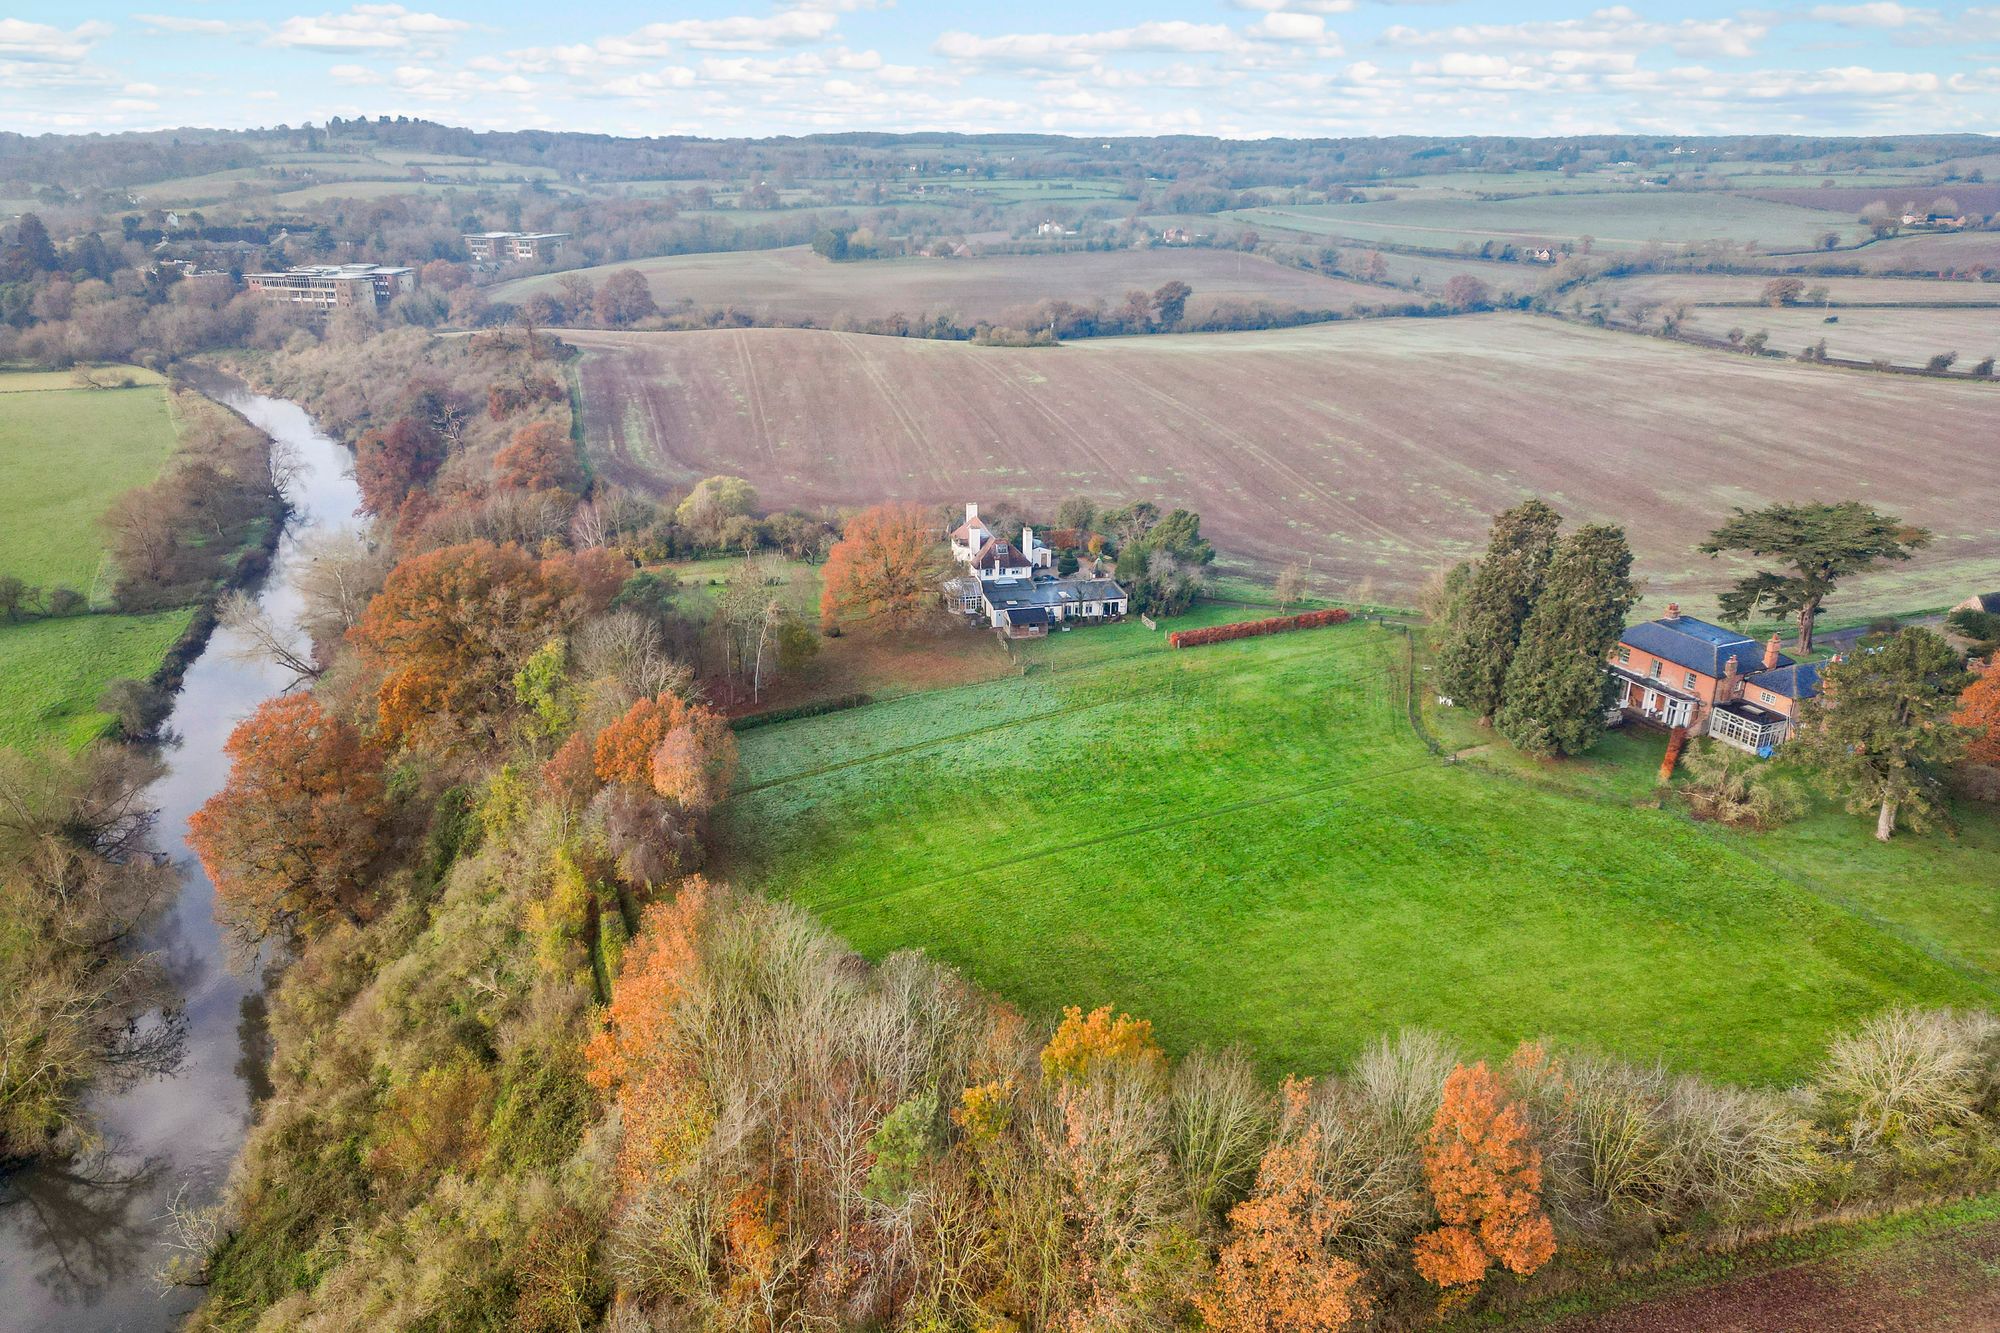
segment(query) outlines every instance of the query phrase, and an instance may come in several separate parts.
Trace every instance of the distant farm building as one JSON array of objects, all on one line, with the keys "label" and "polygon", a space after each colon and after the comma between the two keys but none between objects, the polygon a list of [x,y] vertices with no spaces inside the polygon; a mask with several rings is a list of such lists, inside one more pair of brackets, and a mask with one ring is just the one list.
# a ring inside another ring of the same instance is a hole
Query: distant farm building
[{"label": "distant farm building", "polygon": [[569,238],[570,233],[533,233],[497,231],[482,233],[463,234],[462,238],[473,261],[479,263],[545,262],[557,257]]},{"label": "distant farm building", "polygon": [[1055,552],[1024,526],[1018,546],[996,536],[979,516],[977,504],[968,503],[964,522],[947,534],[953,556],[968,572],[945,581],[945,603],[951,610],[1012,637],[1038,637],[1072,622],[1097,623],[1120,619],[1128,612],[1129,596],[1115,580],[1091,575],[1059,575],[1054,572]]},{"label": "distant farm building", "polygon": [[1766,756],[1789,736],[1803,701],[1818,694],[1819,667],[1794,660],[1780,651],[1776,634],[1763,645],[1735,631],[1680,614],[1678,604],[1668,604],[1665,617],[1628,627],[1611,654],[1608,670],[1619,683],[1615,706],[1625,716],[1710,736],[1743,750]]}]

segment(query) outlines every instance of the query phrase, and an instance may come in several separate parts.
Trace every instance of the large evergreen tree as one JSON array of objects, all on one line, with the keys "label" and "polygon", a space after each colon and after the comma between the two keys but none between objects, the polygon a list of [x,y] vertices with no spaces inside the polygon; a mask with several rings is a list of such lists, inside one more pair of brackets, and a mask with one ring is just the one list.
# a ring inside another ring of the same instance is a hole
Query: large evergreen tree
[{"label": "large evergreen tree", "polygon": [[1904,560],[1931,541],[1932,533],[1854,501],[1836,503],[1774,504],[1753,512],[1740,509],[1696,549],[1713,556],[1725,551],[1739,551],[1780,561],[1782,571],[1759,571],[1740,580],[1719,599],[1725,618],[1737,624],[1761,609],[1798,618],[1797,652],[1811,653],[1815,621],[1824,601],[1841,579],[1884,560]]},{"label": "large evergreen tree", "polygon": [[1495,517],[1487,551],[1456,600],[1438,654],[1442,692],[1462,706],[1475,710],[1483,723],[1490,723],[1502,702],[1507,672],[1518,644],[1524,622],[1540,590],[1562,519],[1551,507],[1538,498],[1526,501]]},{"label": "large evergreen tree", "polygon": [[1633,556],[1621,527],[1590,524],[1562,539],[1551,557],[1541,589],[1526,620],[1505,680],[1504,699],[1496,720],[1500,731],[1526,752],[1547,756],[1580,754],[1603,735],[1605,715],[1615,695],[1616,681],[1605,668],[1609,652],[1617,642],[1638,592],[1630,577]]},{"label": "large evergreen tree", "polygon": [[1950,720],[1968,676],[1947,641],[1931,630],[1908,627],[1881,646],[1823,668],[1820,694],[1802,709],[1800,732],[1787,751],[1810,764],[1827,793],[1845,800],[1849,811],[1877,813],[1876,838],[1888,841],[1900,817],[1922,832],[1945,810],[1945,772],[1962,757],[1972,732]]}]

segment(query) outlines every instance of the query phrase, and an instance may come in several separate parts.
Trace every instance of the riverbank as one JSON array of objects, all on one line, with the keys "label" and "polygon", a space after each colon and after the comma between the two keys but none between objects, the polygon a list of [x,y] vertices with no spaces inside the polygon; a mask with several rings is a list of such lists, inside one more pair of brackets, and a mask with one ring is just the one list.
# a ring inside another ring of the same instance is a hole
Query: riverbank
[{"label": "riverbank", "polygon": [[[176,994],[174,1018],[185,1026],[182,1058],[173,1072],[91,1096],[88,1111],[102,1145],[69,1160],[39,1162],[0,1183],[0,1325],[71,1330],[145,1330],[175,1327],[199,1297],[191,1288],[161,1295],[153,1278],[177,1252],[176,1211],[202,1209],[218,1198],[263,1090],[263,981],[254,964],[237,959],[215,919],[212,886],[185,842],[188,819],[227,779],[225,742],[236,721],[292,684],[291,674],[252,653],[252,644],[224,625],[189,647],[165,729],[177,739],[161,755],[165,772],[141,797],[157,813],[151,841],[177,878],[171,901],[133,945],[161,959]],[[248,570],[233,582],[255,592],[259,609],[282,629],[295,625],[300,602],[291,580],[302,537],[352,523],[358,502],[348,450],[319,431],[294,404],[214,386],[224,408],[292,453],[287,489],[292,519],[281,527],[262,582]]]}]

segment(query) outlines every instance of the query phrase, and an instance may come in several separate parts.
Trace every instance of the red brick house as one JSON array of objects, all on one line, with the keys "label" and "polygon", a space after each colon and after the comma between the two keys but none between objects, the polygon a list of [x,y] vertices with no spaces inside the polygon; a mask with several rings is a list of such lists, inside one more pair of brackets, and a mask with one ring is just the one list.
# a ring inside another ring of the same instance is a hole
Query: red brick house
[{"label": "red brick house", "polygon": [[1753,753],[1768,754],[1789,735],[1802,702],[1818,693],[1819,667],[1796,661],[1780,651],[1776,634],[1764,645],[1728,628],[1681,615],[1677,604],[1669,603],[1664,617],[1628,627],[1610,656],[1608,670],[1620,684],[1614,705],[1624,716],[1668,727],[1685,726],[1694,735],[1707,735]]}]

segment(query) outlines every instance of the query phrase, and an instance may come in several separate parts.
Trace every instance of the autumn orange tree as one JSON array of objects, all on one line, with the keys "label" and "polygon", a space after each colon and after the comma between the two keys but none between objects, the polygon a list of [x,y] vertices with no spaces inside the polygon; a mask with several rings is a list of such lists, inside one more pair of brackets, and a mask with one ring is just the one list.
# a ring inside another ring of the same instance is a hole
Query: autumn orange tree
[{"label": "autumn orange tree", "polygon": [[586,1048],[586,1076],[593,1087],[615,1095],[621,1114],[622,1135],[616,1169],[621,1186],[630,1191],[669,1164],[686,1160],[694,1153],[710,1128],[701,1104],[693,1056],[677,1026],[677,1007],[698,975],[700,934],[717,892],[698,876],[685,880],[671,901],[654,903],[645,910],[639,930],[624,955],[604,1024]]},{"label": "autumn orange tree", "polygon": [[235,728],[225,746],[232,765],[227,784],[191,817],[189,839],[215,886],[221,911],[249,938],[260,939],[283,932],[308,931],[331,916],[359,920],[364,913],[366,873],[381,849],[380,830],[386,807],[380,755],[355,728],[327,713],[310,694],[298,693],[267,701]]},{"label": "autumn orange tree", "polygon": [[1982,674],[1977,675],[1960,695],[1959,706],[1952,719],[1956,725],[1976,729],[1968,745],[1965,758],[1974,763],[2000,765],[2000,655],[1995,655]]},{"label": "autumn orange tree", "polygon": [[1044,1075],[1051,1082],[1084,1078],[1093,1070],[1109,1062],[1126,1061],[1163,1068],[1166,1058],[1153,1037],[1151,1021],[1120,1014],[1113,1019],[1111,1007],[1105,1004],[1085,1015],[1078,1006],[1067,1006],[1061,1023],[1039,1055]]},{"label": "autumn orange tree", "polygon": [[1213,1285],[1195,1300],[1206,1327],[1220,1333],[1336,1333],[1365,1317],[1370,1306],[1359,1288],[1363,1274],[1356,1264],[1329,1252],[1328,1245],[1352,1211],[1352,1204],[1330,1198],[1316,1173],[1322,1150],[1322,1132],[1308,1116],[1309,1082],[1288,1079],[1283,1090],[1284,1115],[1280,1134],[1261,1159],[1252,1194],[1230,1211],[1230,1235],[1218,1254]]},{"label": "autumn orange tree", "polygon": [[722,801],[735,775],[738,757],[736,739],[725,719],[710,709],[698,706],[688,709],[681,724],[668,730],[650,754],[650,769],[654,791],[693,813],[706,812]]},{"label": "autumn orange tree", "polygon": [[377,694],[381,736],[388,744],[439,744],[467,731],[497,736],[499,720],[515,706],[514,676],[530,656],[551,639],[563,635],[584,615],[604,608],[613,592],[595,565],[577,556],[540,561],[516,545],[474,541],[418,555],[398,564],[349,636],[352,643],[382,677]]},{"label": "autumn orange tree", "polygon": [[950,569],[939,527],[921,505],[887,502],[862,511],[848,520],[840,540],[832,548],[822,572],[821,616],[828,621],[874,618],[893,628],[906,628],[918,622],[940,597],[939,585]]},{"label": "autumn orange tree", "polygon": [[624,716],[604,728],[596,738],[594,752],[596,778],[601,782],[649,785],[653,779],[653,754],[667,735],[689,719],[689,705],[669,691],[655,697],[642,699],[634,703]]},{"label": "autumn orange tree", "polygon": [[1540,1203],[1541,1158],[1530,1140],[1521,1107],[1508,1097],[1500,1081],[1482,1061],[1455,1067],[1444,1083],[1442,1101],[1423,1143],[1424,1173],[1442,1226],[1416,1237],[1413,1260],[1420,1275],[1441,1288],[1479,1283],[1495,1261],[1519,1275],[1532,1274],[1555,1255],[1554,1227]]},{"label": "autumn orange tree", "polygon": [[413,492],[428,485],[446,458],[446,442],[426,424],[405,416],[384,429],[366,432],[356,443],[355,477],[366,511],[384,516],[396,513]]},{"label": "autumn orange tree", "polygon": [[574,442],[559,425],[547,421],[532,423],[515,432],[508,445],[501,449],[494,459],[495,473],[502,485],[532,491],[549,490],[579,493],[583,490],[586,479]]}]

